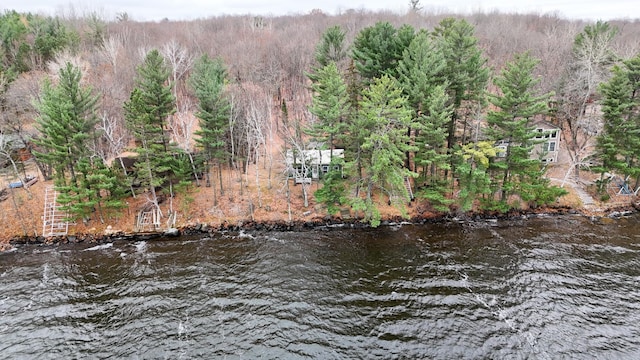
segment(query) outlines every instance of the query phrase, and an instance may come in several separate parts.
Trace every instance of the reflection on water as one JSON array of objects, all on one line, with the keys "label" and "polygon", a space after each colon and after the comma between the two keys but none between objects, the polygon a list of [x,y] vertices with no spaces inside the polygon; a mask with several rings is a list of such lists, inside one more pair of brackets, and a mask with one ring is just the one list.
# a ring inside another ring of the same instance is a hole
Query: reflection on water
[{"label": "reflection on water", "polygon": [[592,359],[640,358],[640,234],[636,216],[604,225],[579,217],[561,217],[521,221],[392,226],[379,229],[321,229],[300,233],[228,233],[209,238],[185,238],[169,241],[123,242],[101,245],[27,246],[0,256],[0,350],[3,358],[211,358],[408,359],[427,358]]}]

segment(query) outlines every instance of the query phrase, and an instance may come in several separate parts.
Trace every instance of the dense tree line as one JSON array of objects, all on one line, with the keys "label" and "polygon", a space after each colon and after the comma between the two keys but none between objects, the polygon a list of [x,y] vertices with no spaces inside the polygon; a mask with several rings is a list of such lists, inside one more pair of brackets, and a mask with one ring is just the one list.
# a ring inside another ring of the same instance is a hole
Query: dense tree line
[{"label": "dense tree line", "polygon": [[[387,201],[402,210],[413,192],[438,210],[482,208],[503,211],[524,205],[537,206],[554,202],[564,191],[550,185],[544,176],[545,164],[530,154],[541,137],[535,130],[535,120],[547,120],[561,127],[575,176],[596,145],[596,162],[602,174],[613,170],[638,181],[640,175],[635,147],[637,128],[637,43],[633,41],[640,29],[632,22],[584,23],[546,15],[475,14],[464,17],[423,13],[416,7],[405,15],[351,10],[331,17],[316,11],[307,15],[265,18],[248,16],[223,17],[183,22],[140,23],[123,16],[109,23],[96,15],[47,17],[6,11],[0,20],[0,99],[2,132],[16,134],[32,147],[44,175],[53,177],[65,203],[75,217],[87,219],[122,206],[124,194],[144,195],[155,208],[166,195],[170,199],[202,178],[216,199],[226,191],[222,168],[233,169],[248,182],[249,163],[271,167],[274,135],[284,139],[286,148],[304,150],[311,142],[324,144],[327,149],[345,148],[345,157],[340,174],[329,172],[315,196],[333,211],[348,205],[374,224],[380,220],[376,204]],[[133,170],[112,160],[127,149],[138,155]],[[604,116],[590,115],[593,103],[601,103]],[[503,155],[493,145],[500,140],[507,144]]]}]

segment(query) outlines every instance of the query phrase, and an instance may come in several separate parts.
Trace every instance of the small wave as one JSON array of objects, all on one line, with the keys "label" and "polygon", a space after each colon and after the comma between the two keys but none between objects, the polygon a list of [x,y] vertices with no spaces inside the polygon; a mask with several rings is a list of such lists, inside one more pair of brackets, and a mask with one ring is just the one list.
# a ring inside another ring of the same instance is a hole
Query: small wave
[{"label": "small wave", "polygon": [[145,241],[141,241],[134,244],[135,247],[137,252],[142,252],[146,251],[147,247],[147,242]]},{"label": "small wave", "polygon": [[246,233],[244,230],[240,230],[237,236],[237,237],[241,238],[245,238],[256,239],[254,238],[256,237],[251,234]]},{"label": "small wave", "polygon": [[112,243],[108,243],[106,244],[99,245],[89,248],[82,250],[85,251],[94,251],[98,250],[107,249],[113,247],[113,245]]},{"label": "small wave", "polygon": [[285,244],[287,243],[286,240],[271,236],[267,237],[268,242],[269,241],[276,242],[281,244]]}]

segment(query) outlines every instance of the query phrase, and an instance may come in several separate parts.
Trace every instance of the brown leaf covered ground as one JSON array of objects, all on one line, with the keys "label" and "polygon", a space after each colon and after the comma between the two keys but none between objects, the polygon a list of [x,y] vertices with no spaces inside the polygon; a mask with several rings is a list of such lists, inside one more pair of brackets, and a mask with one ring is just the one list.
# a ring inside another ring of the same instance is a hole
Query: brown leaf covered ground
[{"label": "brown leaf covered ground", "polygon": [[[178,213],[176,226],[181,227],[202,223],[217,225],[226,223],[233,225],[248,221],[263,222],[286,222],[290,220],[286,184],[281,163],[276,165],[271,172],[271,178],[269,182],[269,170],[260,165],[250,165],[248,173],[240,173],[236,171],[225,171],[223,175],[223,186],[224,194],[220,194],[219,183],[215,183],[215,195],[213,187],[193,186],[188,193],[175,199],[173,206]],[[23,236],[36,236],[42,233],[42,217],[46,187],[53,186],[52,182],[40,180],[28,189],[22,188],[9,190],[10,198],[0,203],[1,242],[6,242],[11,238]],[[146,201],[144,195],[138,195],[135,199],[131,197],[126,199],[128,206],[117,214],[107,215],[104,224],[95,218],[87,224],[79,223],[70,227],[69,234],[102,233],[106,231],[134,232],[136,211],[141,208]],[[311,193],[321,185],[314,183],[309,186],[309,207],[304,207],[301,185],[294,185],[291,179],[289,185],[291,201],[291,220],[309,220],[327,215],[325,208],[317,205]],[[399,216],[400,212],[382,203],[381,209],[383,214],[388,217]],[[4,188],[13,178],[5,176],[0,184]],[[169,209],[169,201],[165,200],[162,205],[165,215]],[[217,200],[217,206],[214,202],[214,195]]]},{"label": "brown leaf covered ground", "polygon": [[[216,183],[217,206],[214,202],[214,188],[203,186],[193,186],[186,196],[180,196],[175,200],[173,205],[178,214],[176,226],[181,227],[199,224],[219,225],[226,224],[234,225],[250,221],[267,223],[272,222],[285,222],[289,220],[286,185],[283,174],[283,165],[275,158],[269,182],[269,172],[264,163],[249,166],[248,174],[235,171],[225,171],[223,177],[223,196]],[[0,221],[2,232],[0,236],[0,243],[6,244],[12,238],[23,236],[36,236],[42,233],[42,217],[45,188],[52,185],[51,181],[39,181],[28,189],[21,188],[10,190],[8,199],[0,203]],[[134,231],[136,212],[144,205],[145,197],[140,195],[135,198],[127,198],[127,208],[106,218],[104,223],[94,219],[87,224],[79,223],[70,227],[69,234],[101,234],[107,231],[121,231],[129,233]],[[292,220],[307,220],[327,216],[325,208],[316,204],[313,196],[309,195],[309,206],[305,208],[303,204],[302,188],[291,180],[289,186],[291,193],[291,212]],[[571,188],[567,187],[570,193],[559,200],[558,205],[574,208],[581,208],[580,199]],[[410,216],[431,216],[428,205],[417,201],[407,208]],[[380,208],[384,218],[394,218],[401,215],[398,210],[386,205],[385,201],[380,201]],[[0,186],[5,187],[14,178],[4,175],[0,181]],[[321,185],[314,183],[309,188],[311,194]],[[165,215],[170,205],[166,200],[162,205]],[[631,200],[626,197],[612,201],[624,202]],[[29,171],[34,172],[34,167],[30,166]],[[163,228],[168,227],[163,223]]]}]

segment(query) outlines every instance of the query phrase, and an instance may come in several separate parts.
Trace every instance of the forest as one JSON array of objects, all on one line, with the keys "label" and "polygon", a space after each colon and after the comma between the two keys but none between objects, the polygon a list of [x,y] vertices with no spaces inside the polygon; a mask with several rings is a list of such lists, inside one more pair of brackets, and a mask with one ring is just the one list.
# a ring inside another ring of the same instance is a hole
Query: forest
[{"label": "forest", "polygon": [[[225,221],[232,203],[242,216],[255,221],[259,213],[279,213],[285,222],[312,212],[321,216],[350,214],[376,227],[390,210],[408,217],[409,207],[444,213],[479,211],[505,212],[554,205],[567,191],[547,175],[549,170],[561,167],[564,181],[586,172],[595,174],[596,195],[604,202],[613,173],[635,190],[640,184],[640,21],[632,20],[590,22],[565,19],[554,14],[475,13],[468,15],[423,12],[413,0],[405,13],[348,10],[330,16],[317,9],[307,14],[280,16],[223,16],[187,21],[136,22],[123,12],[110,21],[95,12],[79,15],[73,11],[53,17],[6,10],[0,17],[0,163],[4,176],[26,182],[30,166],[54,186],[69,222],[104,225],[124,216],[128,224],[143,211],[150,211],[170,227],[189,219]],[[330,152],[330,165],[311,181],[313,150]],[[2,222],[10,223],[26,199],[4,201]],[[566,160],[553,164],[544,156],[551,151],[562,151]],[[37,225],[21,226],[25,235],[38,232]],[[547,140],[559,136],[560,149]],[[39,204],[29,221],[37,223]],[[206,206],[197,202],[203,197],[208,198]]]}]

